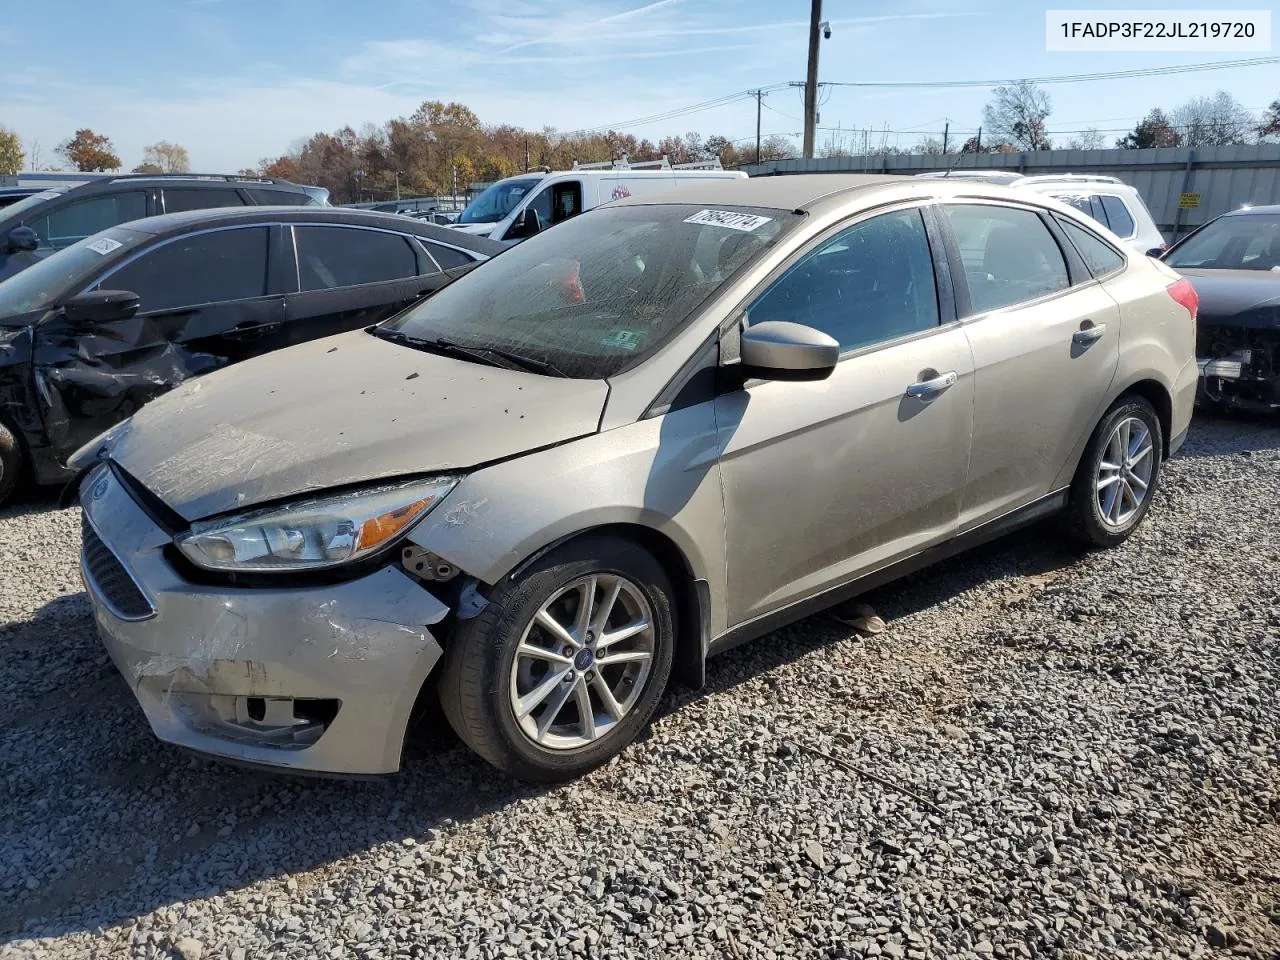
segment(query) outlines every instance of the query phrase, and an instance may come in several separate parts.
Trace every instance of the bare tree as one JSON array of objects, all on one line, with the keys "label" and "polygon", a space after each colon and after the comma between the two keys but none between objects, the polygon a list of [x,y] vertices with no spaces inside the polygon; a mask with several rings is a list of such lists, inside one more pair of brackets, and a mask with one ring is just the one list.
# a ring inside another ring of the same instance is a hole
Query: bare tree
[{"label": "bare tree", "polygon": [[1080,133],[1066,144],[1066,149],[1081,150],[1096,150],[1103,149],[1105,143],[1103,135],[1097,128],[1088,128]]},{"label": "bare tree", "polygon": [[188,151],[180,145],[162,141],[144,147],[143,163],[133,172],[164,173],[189,173],[191,169]]},{"label": "bare tree", "polygon": [[1182,146],[1193,147],[1250,143],[1255,136],[1258,123],[1257,119],[1227,91],[1221,89],[1211,97],[1200,97],[1192,99],[1172,112],[1171,119],[1181,136]]},{"label": "bare tree", "polygon": [[1046,121],[1051,112],[1051,100],[1048,94],[1032,82],[1026,80],[995,88],[992,101],[984,108],[984,126],[992,143],[1006,142],[1022,150],[1046,150],[1052,147],[1046,132]]},{"label": "bare tree", "polygon": [[1267,139],[1271,137],[1280,136],[1280,98],[1270,104],[1262,116],[1261,121],[1256,131],[1259,139]]},{"label": "bare tree", "polygon": [[934,137],[926,137],[919,141],[914,148],[913,153],[933,156],[940,155],[944,153],[942,141],[938,138]]}]

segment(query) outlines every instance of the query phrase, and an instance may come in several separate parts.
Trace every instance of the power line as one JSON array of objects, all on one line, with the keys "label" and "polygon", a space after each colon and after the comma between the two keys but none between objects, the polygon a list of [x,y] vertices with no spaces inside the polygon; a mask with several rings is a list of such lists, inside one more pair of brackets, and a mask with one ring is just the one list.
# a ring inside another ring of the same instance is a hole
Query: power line
[{"label": "power line", "polygon": [[1010,78],[991,80],[927,81],[824,81],[825,85],[835,87],[905,88],[937,88],[990,87],[1021,82],[1028,82],[1041,85],[1143,77],[1218,70],[1280,63],[1280,56],[1274,56],[1198,64],[1051,76],[1035,78]]}]

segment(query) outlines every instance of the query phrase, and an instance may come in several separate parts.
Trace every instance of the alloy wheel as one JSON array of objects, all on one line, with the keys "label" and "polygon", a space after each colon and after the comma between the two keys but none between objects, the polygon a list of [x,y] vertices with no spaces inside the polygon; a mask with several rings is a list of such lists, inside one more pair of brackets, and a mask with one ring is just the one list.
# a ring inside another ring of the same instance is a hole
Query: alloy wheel
[{"label": "alloy wheel", "polygon": [[545,749],[568,750],[586,746],[607,735],[630,712],[641,695],[652,668],[656,640],[653,613],[642,589],[626,577],[613,574],[595,574],[581,577],[561,588],[540,606],[522,635],[512,664],[509,687],[510,706],[524,736]]},{"label": "alloy wheel", "polygon": [[1140,509],[1147,496],[1155,464],[1154,442],[1150,429],[1140,418],[1128,417],[1116,424],[1103,450],[1095,481],[1099,514],[1104,524],[1112,529],[1124,527]]}]

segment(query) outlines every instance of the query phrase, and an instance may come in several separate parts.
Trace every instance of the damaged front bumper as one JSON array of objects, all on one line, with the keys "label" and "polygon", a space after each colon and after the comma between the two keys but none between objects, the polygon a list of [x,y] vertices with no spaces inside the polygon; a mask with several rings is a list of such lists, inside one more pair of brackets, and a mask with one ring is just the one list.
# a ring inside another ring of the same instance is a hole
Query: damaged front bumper
[{"label": "damaged front bumper", "polygon": [[445,620],[450,609],[400,570],[389,566],[355,580],[324,586],[266,588],[197,584],[184,579],[165,555],[171,539],[106,467],[91,472],[79,488],[85,521],[81,569],[103,643],[134,692],[155,734],[162,740],[197,751],[242,762],[303,771],[350,775],[390,773],[398,770],[404,737],[418,692],[442,653],[428,628]]},{"label": "damaged front bumper", "polygon": [[1200,328],[1197,346],[1197,362],[1200,376],[1197,399],[1200,403],[1254,410],[1271,411],[1280,410],[1280,330],[1275,331],[1246,328],[1221,328],[1205,326]]}]

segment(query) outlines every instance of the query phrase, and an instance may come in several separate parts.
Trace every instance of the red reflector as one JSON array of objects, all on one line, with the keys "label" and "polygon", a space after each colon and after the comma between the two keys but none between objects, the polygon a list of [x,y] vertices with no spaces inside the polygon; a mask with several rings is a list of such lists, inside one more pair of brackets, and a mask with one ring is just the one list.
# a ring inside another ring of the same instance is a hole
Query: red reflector
[{"label": "red reflector", "polygon": [[1199,302],[1199,298],[1190,280],[1183,278],[1171,284],[1167,289],[1170,296],[1187,310],[1192,318],[1196,317]]}]

